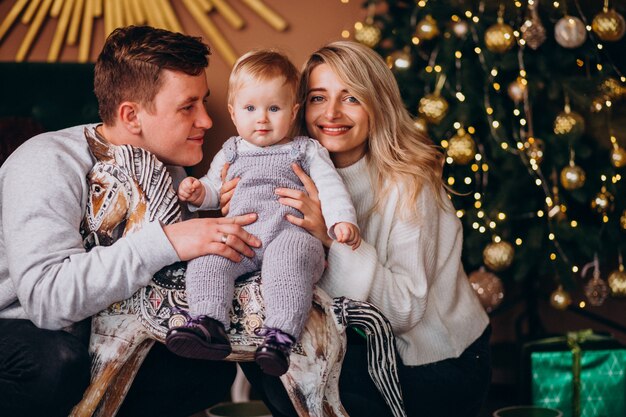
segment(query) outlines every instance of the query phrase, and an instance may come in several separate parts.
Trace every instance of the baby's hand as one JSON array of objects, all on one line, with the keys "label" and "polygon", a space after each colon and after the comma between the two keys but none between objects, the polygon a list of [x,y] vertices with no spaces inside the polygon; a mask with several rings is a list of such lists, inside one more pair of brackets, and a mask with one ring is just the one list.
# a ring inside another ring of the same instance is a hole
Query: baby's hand
[{"label": "baby's hand", "polygon": [[351,223],[346,222],[342,222],[336,224],[333,229],[336,236],[338,242],[347,244],[351,246],[353,250],[356,250],[359,246],[361,242],[360,234],[357,226]]},{"label": "baby's hand", "polygon": [[183,202],[187,202],[197,207],[201,206],[204,200],[204,196],[205,192],[204,188],[201,183],[197,178],[191,177],[186,177],[180,184],[178,190],[178,196],[179,200]]}]

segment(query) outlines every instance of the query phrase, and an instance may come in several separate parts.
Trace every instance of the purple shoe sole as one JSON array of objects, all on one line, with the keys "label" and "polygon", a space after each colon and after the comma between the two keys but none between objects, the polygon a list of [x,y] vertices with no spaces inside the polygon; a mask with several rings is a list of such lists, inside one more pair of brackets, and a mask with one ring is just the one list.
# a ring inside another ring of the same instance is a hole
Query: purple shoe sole
[{"label": "purple shoe sole", "polygon": [[183,329],[178,329],[169,332],[166,339],[166,345],[169,350],[182,357],[194,359],[211,360],[221,360],[227,357],[232,351],[231,345],[222,344],[210,344],[206,342],[194,333]]},{"label": "purple shoe sole", "polygon": [[257,350],[255,357],[255,361],[261,368],[264,373],[273,376],[280,376],[286,373],[289,367],[289,361],[281,354],[272,350],[265,349],[263,350]]}]

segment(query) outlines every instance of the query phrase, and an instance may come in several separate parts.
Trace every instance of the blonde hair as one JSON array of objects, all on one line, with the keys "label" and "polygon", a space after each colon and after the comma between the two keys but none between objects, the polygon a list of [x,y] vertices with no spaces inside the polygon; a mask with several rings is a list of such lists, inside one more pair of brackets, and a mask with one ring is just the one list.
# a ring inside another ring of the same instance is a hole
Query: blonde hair
[{"label": "blonde hair", "polygon": [[319,65],[327,64],[346,86],[348,90],[363,106],[369,117],[369,133],[366,150],[366,155],[375,187],[373,211],[381,209],[394,183],[401,185],[399,213],[406,218],[414,218],[419,214],[415,203],[424,185],[430,186],[434,192],[434,198],[440,206],[444,208],[444,202],[440,190],[445,187],[442,180],[443,155],[439,148],[435,146],[429,138],[417,129],[402,100],[397,83],[392,73],[380,56],[369,48],[358,43],[349,41],[338,41],[325,45],[310,56],[303,69],[298,97],[302,105],[297,118],[301,129],[306,130],[305,116],[309,81],[312,70]]},{"label": "blonde hair", "polygon": [[285,78],[285,86],[291,89],[292,95],[295,99],[298,88],[300,75],[298,70],[285,54],[275,49],[261,49],[250,51],[239,58],[232,69],[229,79],[228,90],[228,104],[232,105],[236,93],[243,81],[243,76],[249,76],[258,81],[267,81],[281,77]]}]

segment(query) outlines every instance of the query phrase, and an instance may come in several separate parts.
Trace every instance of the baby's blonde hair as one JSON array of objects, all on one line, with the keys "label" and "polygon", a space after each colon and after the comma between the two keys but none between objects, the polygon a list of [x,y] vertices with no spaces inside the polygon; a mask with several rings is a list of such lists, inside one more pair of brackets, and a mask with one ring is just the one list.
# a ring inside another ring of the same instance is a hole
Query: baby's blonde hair
[{"label": "baby's blonde hair", "polygon": [[228,90],[228,105],[233,104],[235,94],[242,84],[244,76],[249,76],[258,81],[266,81],[282,77],[285,79],[285,84],[291,91],[295,103],[299,82],[300,75],[298,70],[285,54],[275,49],[260,49],[250,51],[239,58],[232,69],[229,79]]}]

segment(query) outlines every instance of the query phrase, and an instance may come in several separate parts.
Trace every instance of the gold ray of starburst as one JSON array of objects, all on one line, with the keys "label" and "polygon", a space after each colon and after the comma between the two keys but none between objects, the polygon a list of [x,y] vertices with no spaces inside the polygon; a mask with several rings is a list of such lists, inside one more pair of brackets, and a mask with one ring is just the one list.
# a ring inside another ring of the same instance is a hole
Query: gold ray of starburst
[{"label": "gold ray of starburst", "polygon": [[[15,57],[16,62],[25,61],[42,27],[50,21],[56,20],[57,23],[47,58],[47,62],[56,62],[64,45],[78,45],[78,62],[88,62],[95,19],[103,19],[104,34],[106,38],[116,27],[137,24],[148,24],[152,26],[183,33],[184,31],[170,0],[16,0],[9,12],[0,25],[0,43],[16,22],[29,26]],[[234,29],[241,30],[245,25],[245,21],[226,0],[180,0],[205,34],[209,42],[229,65],[233,65],[238,56],[231,45],[212,20],[211,13],[219,13]],[[280,15],[270,8],[261,0],[239,0],[277,31],[285,31],[289,24]]]}]

